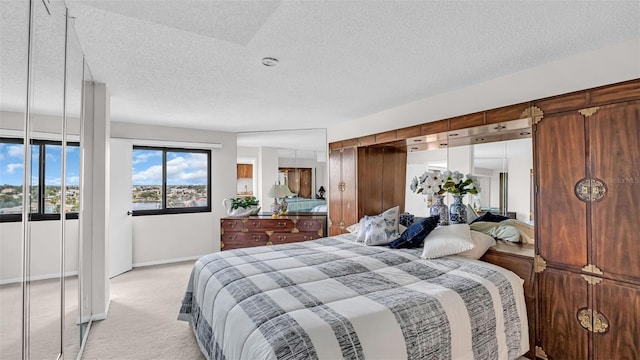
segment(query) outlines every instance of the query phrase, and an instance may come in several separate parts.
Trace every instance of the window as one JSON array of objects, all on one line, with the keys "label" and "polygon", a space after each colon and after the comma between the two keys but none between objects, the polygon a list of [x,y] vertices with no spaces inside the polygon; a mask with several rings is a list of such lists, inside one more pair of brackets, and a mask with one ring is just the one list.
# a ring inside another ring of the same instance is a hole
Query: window
[{"label": "window", "polygon": [[[61,205],[61,179],[62,149],[61,142],[36,140],[31,140],[31,155],[30,212],[30,221],[60,219]],[[23,166],[24,154],[24,145],[22,139],[6,138],[0,138],[0,222],[21,221],[22,213],[22,191],[24,172]],[[66,207],[67,219],[77,219],[79,208],[79,194],[80,152],[78,143],[67,143]]]},{"label": "window", "polygon": [[209,150],[197,150],[134,146],[132,164],[132,206],[134,215],[145,215],[202,212],[211,212],[210,200],[211,154]]}]

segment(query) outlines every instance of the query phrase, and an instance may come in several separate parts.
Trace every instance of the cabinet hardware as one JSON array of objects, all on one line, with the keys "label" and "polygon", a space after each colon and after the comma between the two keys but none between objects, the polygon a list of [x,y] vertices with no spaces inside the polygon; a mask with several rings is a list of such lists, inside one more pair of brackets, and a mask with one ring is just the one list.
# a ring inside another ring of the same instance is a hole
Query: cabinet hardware
[{"label": "cabinet hardware", "polygon": [[299,229],[297,228],[293,228],[291,231],[291,233],[299,233]]},{"label": "cabinet hardware", "polygon": [[607,188],[603,181],[599,179],[588,179],[584,178],[577,182],[574,188],[574,192],[578,199],[585,202],[600,201],[606,194]]},{"label": "cabinet hardware", "polygon": [[346,185],[344,181],[340,181],[338,185],[338,189],[340,192],[344,192],[346,188]]},{"label": "cabinet hardware", "polygon": [[220,247],[222,250],[225,246],[224,242],[222,240],[220,243]]},{"label": "cabinet hardware", "polygon": [[578,110],[578,112],[582,115],[586,117],[589,117],[596,113],[599,109],[599,107],[589,107],[591,108],[586,108]]},{"label": "cabinet hardware", "polygon": [[603,272],[596,266],[592,264],[590,264],[582,268],[582,272],[586,272],[599,275],[603,275]]},{"label": "cabinet hardware", "polygon": [[546,269],[547,265],[545,260],[539,255],[535,255],[534,260],[534,272],[537,273],[543,272]]},{"label": "cabinet hardware", "polygon": [[603,281],[603,279],[594,276],[581,274],[583,275],[581,275],[589,284],[596,285]]},{"label": "cabinet hardware", "polygon": [[580,326],[590,332],[599,333],[604,333],[608,331],[609,325],[608,319],[602,314],[598,312],[588,308],[583,308],[578,311],[577,316]]},{"label": "cabinet hardware", "polygon": [[268,245],[272,245],[274,244],[270,241],[269,241],[265,244]]}]

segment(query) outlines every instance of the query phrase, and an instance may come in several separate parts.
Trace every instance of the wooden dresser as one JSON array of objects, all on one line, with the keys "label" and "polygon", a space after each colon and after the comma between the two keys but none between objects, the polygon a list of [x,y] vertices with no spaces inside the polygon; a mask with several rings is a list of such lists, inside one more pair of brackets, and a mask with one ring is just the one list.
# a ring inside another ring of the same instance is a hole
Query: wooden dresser
[{"label": "wooden dresser", "polygon": [[313,213],[300,213],[300,214],[281,216],[277,218],[272,218],[271,215],[260,215],[240,217],[226,217],[221,219],[221,250],[227,250],[258,246],[290,243],[317,239],[326,236],[326,215],[320,215]]}]

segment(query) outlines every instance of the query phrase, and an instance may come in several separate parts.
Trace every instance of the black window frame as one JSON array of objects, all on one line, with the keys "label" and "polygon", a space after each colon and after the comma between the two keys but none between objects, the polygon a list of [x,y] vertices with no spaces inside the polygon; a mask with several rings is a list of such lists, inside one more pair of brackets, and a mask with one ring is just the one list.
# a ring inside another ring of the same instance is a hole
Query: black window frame
[{"label": "black window frame", "polygon": [[[45,213],[45,180],[46,158],[46,153],[45,149],[46,145],[51,145],[62,146],[62,141],[30,139],[30,146],[36,145],[39,147],[38,160],[38,212],[29,212],[29,221],[61,220],[61,213]],[[11,222],[18,222],[22,221],[22,214],[0,214],[0,223]],[[10,138],[0,137],[0,143],[9,144],[19,144],[24,145],[24,140],[21,138]],[[65,220],[74,220],[79,218],[79,212],[66,212]],[[72,146],[79,148],[80,142],[67,141],[67,147]],[[23,184],[23,187],[27,185]]]},{"label": "black window frame", "polygon": [[[173,214],[212,212],[211,201],[211,155],[211,149],[167,147],[151,146],[133,145],[133,150],[141,150],[162,151],[162,200],[161,198],[162,209],[132,210],[132,216],[162,215]],[[191,153],[201,153],[207,155],[207,206],[192,207],[170,208],[166,208],[167,180],[167,152],[174,153],[174,152]]]}]

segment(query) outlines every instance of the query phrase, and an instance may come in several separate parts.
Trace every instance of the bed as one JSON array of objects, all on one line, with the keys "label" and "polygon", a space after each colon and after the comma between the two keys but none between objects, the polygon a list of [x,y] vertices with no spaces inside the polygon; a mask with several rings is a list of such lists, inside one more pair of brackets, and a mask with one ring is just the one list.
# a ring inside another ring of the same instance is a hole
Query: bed
[{"label": "bed", "polygon": [[207,359],[514,359],[528,351],[528,327],[521,279],[511,272],[495,265],[454,256],[430,260],[420,259],[422,249],[391,249],[380,246],[364,246],[355,242],[352,233],[297,243],[232,250],[204,256],[195,263],[183,300],[178,319],[190,322],[201,350]]},{"label": "bed", "polygon": [[287,212],[310,212],[314,207],[322,205],[326,205],[327,201],[324,199],[311,199],[294,197],[286,199],[287,203]]}]

